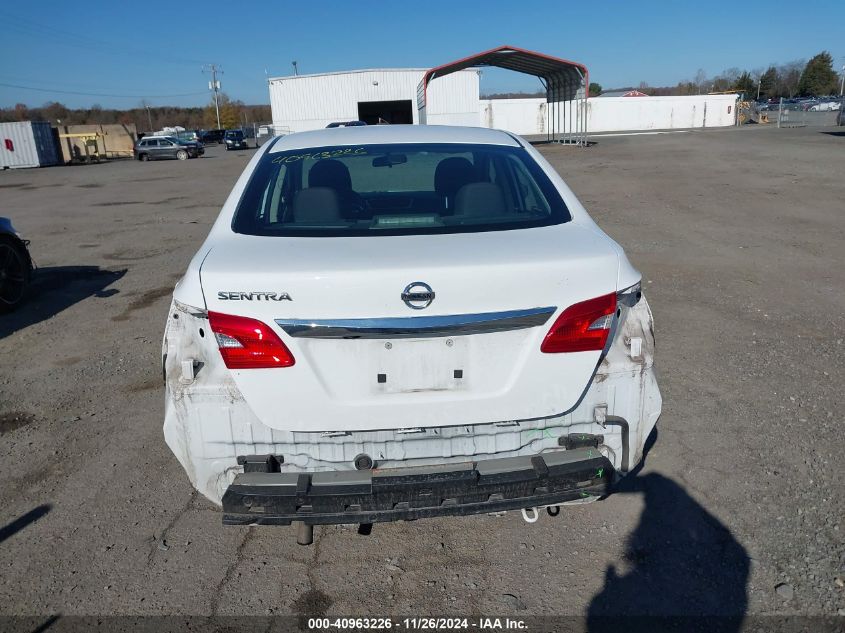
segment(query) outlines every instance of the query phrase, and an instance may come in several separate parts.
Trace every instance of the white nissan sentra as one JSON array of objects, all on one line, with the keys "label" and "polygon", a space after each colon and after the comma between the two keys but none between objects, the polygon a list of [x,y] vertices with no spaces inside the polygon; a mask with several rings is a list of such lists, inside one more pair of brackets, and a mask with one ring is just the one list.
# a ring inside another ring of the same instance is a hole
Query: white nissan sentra
[{"label": "white nissan sentra", "polygon": [[644,443],[659,417],[662,403],[653,368],[653,320],[640,286],[641,277],[619,246],[599,229],[558,174],[529,143],[508,133],[479,128],[404,125],[338,128],[290,135],[265,143],[240,176],[207,238],[176,287],[164,334],[163,363],[166,382],[165,438],[196,489],[222,507],[225,524],[299,524],[301,532],[316,524],[375,522],[538,508],[597,499],[642,459]]}]

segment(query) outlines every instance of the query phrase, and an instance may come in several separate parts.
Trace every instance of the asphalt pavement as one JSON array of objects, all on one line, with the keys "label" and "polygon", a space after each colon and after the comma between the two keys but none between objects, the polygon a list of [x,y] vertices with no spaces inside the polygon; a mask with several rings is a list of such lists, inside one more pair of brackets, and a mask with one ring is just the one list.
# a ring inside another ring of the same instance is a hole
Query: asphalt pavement
[{"label": "asphalt pavement", "polygon": [[750,616],[746,623],[766,622],[764,615],[845,615],[845,568],[841,397],[845,380],[845,249],[845,135],[836,129],[750,127],[599,139],[592,147],[540,146],[605,231],[621,243],[643,275],[643,287],[655,314],[658,372],[665,408],[645,464],[609,498],[527,524],[518,513],[376,525],[368,537],[346,526],[317,527],[313,547],[296,546],[294,528],[222,527],[220,510],[196,494],[164,442],[160,344],[171,292],[253,151],[226,152],[215,146],[200,160],[141,163],[126,160],[97,165],[0,172],[0,208],[27,237],[39,268],[30,303],[0,322],[0,614],[51,618],[75,615],[571,615],[644,614]]}]

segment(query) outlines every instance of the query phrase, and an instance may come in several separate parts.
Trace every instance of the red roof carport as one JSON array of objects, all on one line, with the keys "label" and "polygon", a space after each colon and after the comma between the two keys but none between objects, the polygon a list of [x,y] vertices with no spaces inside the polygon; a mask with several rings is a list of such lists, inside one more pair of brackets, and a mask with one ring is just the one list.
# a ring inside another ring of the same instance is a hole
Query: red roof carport
[{"label": "red roof carport", "polygon": [[428,85],[436,78],[471,67],[494,66],[539,77],[546,90],[547,112],[547,135],[550,140],[583,144],[586,140],[586,99],[588,95],[589,77],[588,70],[583,64],[516,47],[504,45],[433,68],[425,73],[417,89],[417,101],[420,123],[425,124]]}]

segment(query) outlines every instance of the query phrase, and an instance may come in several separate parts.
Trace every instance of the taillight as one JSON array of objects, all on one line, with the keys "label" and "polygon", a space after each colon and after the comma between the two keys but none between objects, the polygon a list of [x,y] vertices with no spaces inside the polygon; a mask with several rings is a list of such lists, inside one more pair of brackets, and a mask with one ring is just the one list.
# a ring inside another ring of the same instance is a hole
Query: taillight
[{"label": "taillight", "polygon": [[289,350],[274,331],[264,323],[255,319],[218,313],[209,311],[208,314],[210,326],[215,335],[222,358],[229,369],[241,369],[287,367],[294,365],[295,359]]},{"label": "taillight", "polygon": [[592,351],[600,351],[604,349],[610,332],[616,307],[616,293],[612,293],[575,304],[567,308],[557,319],[543,341],[541,351],[545,353],[554,353]]}]

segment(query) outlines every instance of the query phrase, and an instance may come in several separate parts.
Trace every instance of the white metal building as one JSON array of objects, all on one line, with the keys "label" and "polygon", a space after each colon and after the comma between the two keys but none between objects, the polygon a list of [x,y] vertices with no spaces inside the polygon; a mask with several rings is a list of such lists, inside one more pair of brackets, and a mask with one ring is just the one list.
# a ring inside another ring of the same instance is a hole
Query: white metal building
[{"label": "white metal building", "polygon": [[[584,126],[589,133],[627,131],[685,129],[733,126],[736,122],[736,108],[739,95],[735,94],[647,97],[601,97],[587,99],[585,109],[579,112],[572,102],[564,102],[561,107],[568,117],[571,111],[578,122],[583,112]],[[480,126],[505,130],[521,135],[545,135],[548,131],[548,104],[544,98],[525,98],[521,99],[481,99]]]},{"label": "white metal building", "polygon": [[[550,121],[560,118],[584,133],[642,130],[659,130],[730,126],[735,124],[737,95],[705,95],[662,97],[613,97],[560,102],[551,106],[546,98],[512,99],[480,99],[479,69],[471,68],[439,76],[426,87],[425,123],[489,127],[524,135],[550,135]],[[375,125],[380,120],[390,123],[420,123],[418,89],[427,69],[378,69],[283,77],[269,80],[274,135],[324,128],[330,123],[360,120]]]},{"label": "white metal building", "polygon": [[[418,123],[417,88],[427,69],[372,69],[274,78],[269,80],[273,126],[295,132],[324,128],[330,123],[359,120],[374,125],[381,120],[390,123]],[[476,126],[480,125],[479,72],[474,69],[467,69],[444,77],[433,83],[429,90],[426,118],[426,123]]]}]

